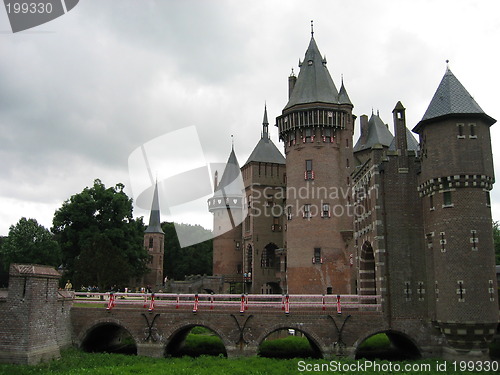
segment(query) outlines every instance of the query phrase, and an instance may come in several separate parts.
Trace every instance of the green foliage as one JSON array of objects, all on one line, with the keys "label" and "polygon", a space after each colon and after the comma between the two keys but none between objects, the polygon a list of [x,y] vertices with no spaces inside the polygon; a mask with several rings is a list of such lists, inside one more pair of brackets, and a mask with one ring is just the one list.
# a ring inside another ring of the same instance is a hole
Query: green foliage
[{"label": "green foliage", "polygon": [[58,267],[61,263],[61,251],[58,243],[54,239],[52,233],[47,229],[41,225],[34,219],[27,219],[23,216],[16,225],[10,226],[9,235],[2,242],[0,249],[0,259],[3,271],[8,271],[10,263],[26,263],[48,265]]},{"label": "green foliage", "polygon": [[498,221],[494,222],[493,223],[493,234],[494,244],[496,263],[498,265],[500,265],[500,224]]},{"label": "green foliage", "polygon": [[289,336],[289,337],[282,338],[271,340],[267,340],[262,343],[259,348],[259,356],[271,358],[311,358],[315,357],[315,353],[306,337]]},{"label": "green foliage", "polygon": [[374,335],[365,340],[359,347],[358,349],[365,350],[380,350],[389,349],[391,346],[391,342],[387,335],[383,333],[379,333],[379,334]]},{"label": "green foliage", "polygon": [[[74,349],[69,349],[62,352],[62,360],[53,361],[35,366],[0,364],[0,375],[8,375],[12,374],[21,375],[85,375],[89,374],[96,375],[129,375],[134,374],[163,375],[265,375],[299,374],[298,367],[299,359],[285,360],[255,357],[233,359],[204,356],[196,358],[187,357],[177,358],[154,358],[103,353],[95,354],[87,353]],[[436,362],[442,363],[445,361],[432,359],[433,360],[410,361],[398,362],[402,367],[407,363],[414,364],[431,364],[432,371],[424,373],[431,375],[444,374],[436,370]],[[328,365],[331,360],[318,359],[307,360],[307,364]],[[473,374],[473,372],[455,372],[449,362],[446,374]],[[359,374],[359,371],[326,371],[322,373],[348,374]],[[345,359],[334,359],[337,363],[354,365],[357,361]],[[413,371],[402,371],[398,374],[418,374],[423,372]],[[380,371],[366,370],[363,374],[380,374]],[[475,372],[479,374],[492,374],[495,372]],[[376,361],[380,364],[389,362]],[[321,373],[312,371],[306,373]]]},{"label": "green foliage", "polygon": [[98,178],[91,188],[87,187],[80,193],[74,195],[68,200],[64,202],[61,208],[56,211],[53,221],[53,230],[60,245],[63,253],[63,262],[67,272],[67,277],[71,278],[74,286],[94,284],[99,286],[101,291],[105,290],[114,285],[126,285],[132,278],[142,276],[147,270],[148,253],[143,246],[143,237],[144,227],[142,219],[134,220],[132,214],[132,201],[123,191],[123,185],[118,183],[115,187],[107,188]]},{"label": "green foliage", "polygon": [[[164,273],[169,279],[184,280],[186,275],[194,275],[198,274],[203,275],[212,275],[212,240],[210,240],[187,247],[181,249],[178,239],[174,223],[166,222],[162,224],[162,228],[165,233],[165,242],[164,246],[165,250]],[[209,232],[204,228],[198,225],[194,226],[185,224],[177,224],[177,226],[181,226],[184,233],[189,233],[189,231],[196,233],[200,231]]]},{"label": "green foliage", "polygon": [[202,327],[194,327],[192,331],[188,334],[181,349],[176,354],[176,356],[186,356],[197,357],[202,355],[221,356],[226,356],[226,351],[224,345],[221,339],[210,331],[199,334],[193,333],[194,328],[204,328]]}]

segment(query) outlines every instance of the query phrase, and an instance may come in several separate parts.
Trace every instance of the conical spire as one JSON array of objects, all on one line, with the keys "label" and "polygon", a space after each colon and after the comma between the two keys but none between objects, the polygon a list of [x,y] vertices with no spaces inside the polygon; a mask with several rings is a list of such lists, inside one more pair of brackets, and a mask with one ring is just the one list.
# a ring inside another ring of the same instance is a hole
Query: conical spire
[{"label": "conical spire", "polygon": [[344,85],[343,79],[342,77],[341,89],[340,87],[339,96],[339,104],[347,104],[352,105],[352,103],[348,95]]},{"label": "conical spire", "polygon": [[261,138],[264,139],[269,139],[268,127],[269,125],[267,114],[267,105],[265,104],[264,114],[263,121],[262,126],[263,124],[263,129]]},{"label": "conical spire", "polygon": [[160,233],[164,234],[164,233],[161,227],[160,216],[160,210],[158,194],[158,186],[156,181],[154,191],[150,215],[149,224],[145,232],[148,233]]},{"label": "conical spire", "polygon": [[456,115],[474,115],[484,117],[487,123],[493,124],[496,121],[485,113],[474,99],[460,82],[447,66],[445,74],[440,83],[422,119],[413,131],[417,132],[422,124],[445,116]]},{"label": "conical spire", "polygon": [[330,75],[326,66],[326,59],[322,57],[316,43],[312,32],[311,39],[305,55],[304,61],[299,63],[300,71],[285,109],[287,109],[297,104],[312,103],[317,102],[338,104],[338,91]]},{"label": "conical spire", "polygon": [[240,178],[240,167],[238,162],[234,151],[234,147],[232,147],[231,151],[222,176],[215,192],[214,196],[223,196],[241,195],[242,193],[237,183],[233,183]]}]

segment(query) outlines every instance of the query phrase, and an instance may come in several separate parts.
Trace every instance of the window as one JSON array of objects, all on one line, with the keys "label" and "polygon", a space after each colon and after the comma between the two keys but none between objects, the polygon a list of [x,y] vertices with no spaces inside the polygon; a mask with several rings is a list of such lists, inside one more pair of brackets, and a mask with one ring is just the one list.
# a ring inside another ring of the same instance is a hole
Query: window
[{"label": "window", "polygon": [[440,234],[440,238],[441,252],[446,252],[446,244],[447,242],[445,238],[445,232],[441,232]]},{"label": "window", "polygon": [[475,230],[471,230],[471,233],[470,242],[472,246],[472,250],[475,251],[479,250],[478,249],[478,238],[477,231]]},{"label": "window", "polygon": [[235,241],[235,250],[240,250],[241,245],[240,241]]},{"label": "window", "polygon": [[331,217],[330,208],[330,204],[326,203],[325,202],[322,206],[322,215],[320,215],[324,218],[329,218]]},{"label": "window", "polygon": [[289,144],[289,146],[291,146],[295,145],[296,142],[295,137],[295,132],[291,132],[293,133],[290,133]]},{"label": "window", "polygon": [[293,207],[289,206],[287,208],[287,220],[292,220],[292,208]]},{"label": "window", "polygon": [[474,123],[470,123],[469,126],[470,134],[469,138],[477,138],[476,131],[476,124]]},{"label": "window", "polygon": [[458,123],[457,126],[458,133],[457,138],[463,139],[464,137],[465,139],[464,130],[464,124],[462,123]]},{"label": "window", "polygon": [[311,218],[311,204],[305,204],[304,207],[303,214],[303,218]]},{"label": "window", "polygon": [[435,209],[434,202],[434,195],[430,195],[429,198],[430,206],[430,210],[434,210]]},{"label": "window", "polygon": [[282,228],[281,227],[280,222],[280,218],[278,217],[273,217],[272,231],[275,232],[280,232]]},{"label": "window", "polygon": [[490,192],[488,191],[484,192],[486,193],[486,205],[489,207],[491,207],[491,205]]},{"label": "window", "polygon": [[307,180],[314,180],[314,174],[312,160],[306,160],[305,163],[305,168],[304,179]]},{"label": "window", "polygon": [[462,280],[458,280],[460,281],[457,281],[457,288],[456,292],[458,296],[458,301],[461,302],[465,302],[465,294],[466,290],[464,287],[464,283]]},{"label": "window", "polygon": [[451,191],[447,191],[443,192],[443,207],[453,207],[451,193]]},{"label": "window", "polygon": [[312,261],[313,264],[322,264],[323,262],[323,260],[321,256],[321,248],[314,248],[314,255]]},{"label": "window", "polygon": [[332,130],[331,128],[325,128],[327,129],[323,129],[323,135],[322,133],[323,142],[328,143],[333,143],[333,139]]},{"label": "window", "polygon": [[149,238],[149,249],[152,249],[154,246],[154,240],[153,238]]},{"label": "window", "polygon": [[428,249],[432,250],[433,248],[433,233],[428,233],[427,235],[426,233],[427,245]]}]

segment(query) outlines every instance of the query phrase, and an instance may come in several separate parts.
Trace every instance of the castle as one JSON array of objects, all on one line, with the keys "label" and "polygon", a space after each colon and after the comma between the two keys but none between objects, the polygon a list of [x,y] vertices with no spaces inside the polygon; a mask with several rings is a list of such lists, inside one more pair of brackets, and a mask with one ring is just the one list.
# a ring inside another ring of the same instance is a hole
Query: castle
[{"label": "castle", "polygon": [[[226,291],[243,282],[245,293],[336,294],[380,295],[387,320],[413,318],[434,321],[452,344],[460,346],[466,339],[479,345],[496,330],[498,322],[498,304],[489,192],[494,182],[494,175],[489,127],[497,121],[485,113],[448,67],[422,119],[412,130],[420,138],[418,142],[406,126],[404,105],[399,101],[393,109],[394,137],[378,114],[360,116],[360,138],[353,143],[355,120],[353,106],[343,82],[338,91],[311,32],[311,39],[297,77],[293,73],[288,78],[289,98],[276,122],[285,157],[269,138],[267,111],[265,107],[261,137],[247,161],[240,167],[233,147],[221,179],[215,179],[215,194],[209,201],[209,210],[214,214],[213,273],[224,279]],[[244,192],[231,184],[242,173]]]}]

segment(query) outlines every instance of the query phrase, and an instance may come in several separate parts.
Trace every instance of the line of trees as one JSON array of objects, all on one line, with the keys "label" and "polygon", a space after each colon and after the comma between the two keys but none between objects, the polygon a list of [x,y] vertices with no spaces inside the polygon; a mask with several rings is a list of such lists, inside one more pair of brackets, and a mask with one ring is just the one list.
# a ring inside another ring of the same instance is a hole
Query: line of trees
[{"label": "line of trees", "polygon": [[[127,286],[131,280],[141,278],[147,271],[149,256],[143,244],[145,226],[142,218],[133,219],[133,208],[132,199],[125,195],[123,183],[108,188],[97,178],[92,187],[86,187],[82,192],[69,197],[55,213],[52,226],[50,230],[37,223],[35,219],[21,218],[17,224],[10,226],[8,237],[0,237],[0,286],[6,286],[8,278],[8,268],[11,263],[29,263],[51,265],[65,272],[61,284],[70,279],[75,288],[85,285],[97,286],[101,290],[107,290],[112,286]],[[180,248],[173,223],[162,223],[165,234],[165,274],[180,281],[188,274],[210,274],[212,267],[212,245],[210,240],[184,249]],[[206,230],[198,226],[192,226],[193,230]]]}]

